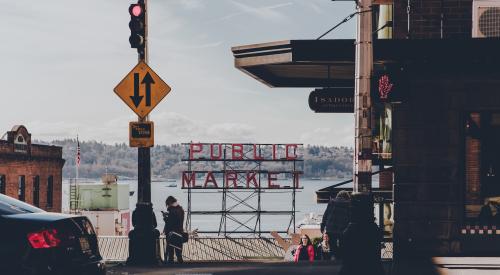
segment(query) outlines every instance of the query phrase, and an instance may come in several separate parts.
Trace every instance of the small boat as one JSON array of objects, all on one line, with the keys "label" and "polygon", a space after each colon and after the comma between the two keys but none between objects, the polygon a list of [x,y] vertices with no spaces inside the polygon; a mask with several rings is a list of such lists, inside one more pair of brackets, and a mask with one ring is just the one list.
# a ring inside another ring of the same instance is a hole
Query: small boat
[{"label": "small boat", "polygon": [[166,185],[166,187],[177,187],[177,184],[175,183],[170,184]]}]

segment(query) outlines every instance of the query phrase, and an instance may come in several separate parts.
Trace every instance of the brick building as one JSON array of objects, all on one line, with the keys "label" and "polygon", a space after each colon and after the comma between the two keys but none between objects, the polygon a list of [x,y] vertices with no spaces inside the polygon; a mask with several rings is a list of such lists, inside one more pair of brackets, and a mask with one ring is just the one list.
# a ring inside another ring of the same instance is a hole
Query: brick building
[{"label": "brick building", "polygon": [[65,161],[62,157],[62,147],[33,144],[31,142],[31,135],[23,125],[13,126],[12,130],[7,132],[4,139],[0,139],[0,193],[16,198],[48,211],[55,212],[61,212],[62,188],[62,169]]},{"label": "brick building", "polygon": [[[373,6],[374,26],[373,56],[374,60],[372,92],[373,108],[372,124],[373,134],[372,159],[377,166],[389,168],[393,171],[394,228],[393,236],[395,256],[417,251],[430,255],[500,255],[500,65],[500,0],[394,0],[393,5]],[[235,67],[270,87],[284,87],[337,88],[354,87],[355,69],[355,48],[353,40],[291,40],[233,47]],[[380,94],[380,80],[386,75],[394,87],[389,97],[383,99]],[[382,36],[376,29],[389,24],[390,32]]]}]

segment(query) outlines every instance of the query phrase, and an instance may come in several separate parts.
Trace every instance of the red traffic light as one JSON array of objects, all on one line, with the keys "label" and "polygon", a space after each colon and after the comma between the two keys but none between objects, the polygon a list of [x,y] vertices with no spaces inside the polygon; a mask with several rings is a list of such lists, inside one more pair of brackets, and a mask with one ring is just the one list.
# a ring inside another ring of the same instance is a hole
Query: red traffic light
[{"label": "red traffic light", "polygon": [[143,7],[139,4],[131,4],[129,10],[130,15],[137,17],[139,17],[143,15],[144,11]]}]

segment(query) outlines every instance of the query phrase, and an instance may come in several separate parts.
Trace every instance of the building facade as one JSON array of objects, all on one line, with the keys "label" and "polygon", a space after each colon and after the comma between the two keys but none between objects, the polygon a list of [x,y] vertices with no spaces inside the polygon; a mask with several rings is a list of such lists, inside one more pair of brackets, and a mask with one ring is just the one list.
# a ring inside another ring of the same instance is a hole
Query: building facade
[{"label": "building facade", "polygon": [[0,139],[0,193],[10,196],[28,203],[50,212],[61,212],[62,188],[62,169],[65,161],[62,157],[62,147],[33,144],[31,142],[31,135],[23,125],[13,126],[12,130],[7,132],[4,139]]},{"label": "building facade", "polygon": [[[373,12],[379,27],[389,24],[391,31],[389,35],[382,36],[374,29],[373,53],[374,59],[372,90],[373,109],[372,124],[373,136],[372,157],[377,166],[391,169],[393,173],[394,227],[393,235],[395,256],[419,252],[429,255],[500,255],[500,139],[500,27],[500,1],[486,0],[394,0],[392,5],[374,6]],[[355,49],[353,40],[291,40],[235,47],[232,49],[236,67],[270,87],[304,87],[317,88],[354,87],[355,69]]]}]

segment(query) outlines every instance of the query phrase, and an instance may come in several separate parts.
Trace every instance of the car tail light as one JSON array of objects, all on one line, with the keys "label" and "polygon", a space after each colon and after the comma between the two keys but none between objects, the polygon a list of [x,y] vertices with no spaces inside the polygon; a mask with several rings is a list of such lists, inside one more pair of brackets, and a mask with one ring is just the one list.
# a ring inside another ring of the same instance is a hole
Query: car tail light
[{"label": "car tail light", "polygon": [[61,243],[61,239],[57,236],[57,230],[53,229],[48,229],[44,230],[30,233],[27,236],[30,243],[32,247],[36,249],[47,248],[57,247]]}]

